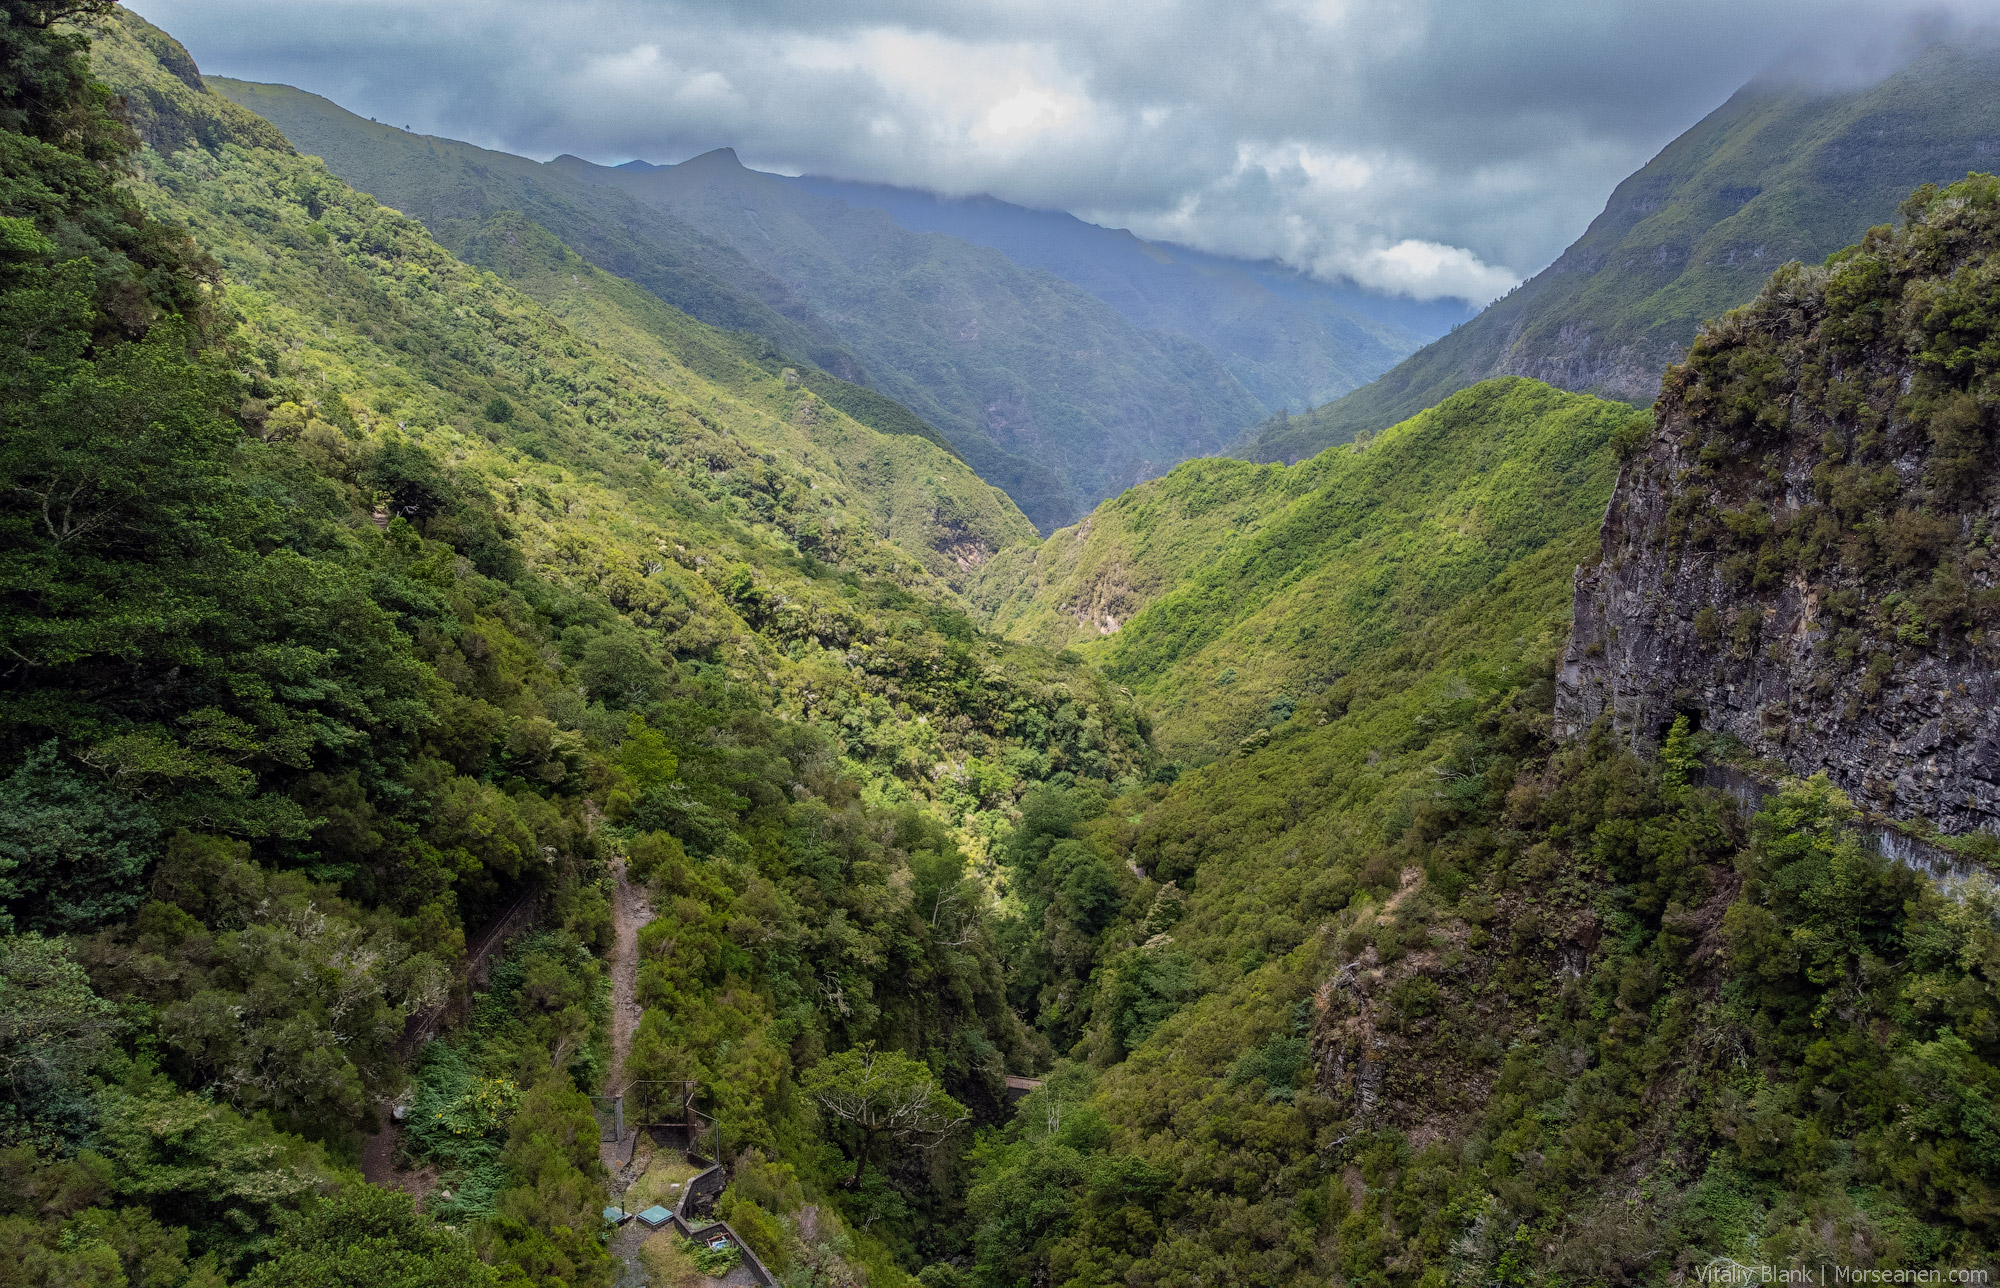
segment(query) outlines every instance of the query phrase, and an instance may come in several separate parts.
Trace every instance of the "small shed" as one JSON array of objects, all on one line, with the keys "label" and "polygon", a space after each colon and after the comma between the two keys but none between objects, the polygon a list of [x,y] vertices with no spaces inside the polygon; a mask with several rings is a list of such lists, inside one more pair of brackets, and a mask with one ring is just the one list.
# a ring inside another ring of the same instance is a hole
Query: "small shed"
[{"label": "small shed", "polygon": [[665,1225],[674,1218],[674,1214],[668,1209],[657,1204],[644,1210],[637,1214],[638,1221],[650,1229],[656,1229]]}]

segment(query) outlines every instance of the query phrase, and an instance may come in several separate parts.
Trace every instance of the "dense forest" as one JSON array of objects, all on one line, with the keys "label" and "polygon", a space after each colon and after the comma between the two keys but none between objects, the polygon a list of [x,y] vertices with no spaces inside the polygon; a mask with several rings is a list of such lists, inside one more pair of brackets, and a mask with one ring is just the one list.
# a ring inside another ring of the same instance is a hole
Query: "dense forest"
[{"label": "dense forest", "polygon": [[[1983,875],[1943,883],[1883,855],[1879,829],[1825,774],[1782,778],[1761,798],[1714,784],[1773,769],[1687,711],[1637,751],[1605,722],[1558,740],[1553,720],[1576,566],[1595,560],[1604,505],[1665,434],[1790,433],[1772,375],[1804,363],[1784,274],[1667,378],[1707,419],[1694,427],[1518,378],[1478,384],[1411,420],[1293,466],[1191,461],[1047,539],[920,422],[752,334],[716,329],[592,263],[524,210],[486,211],[447,248],[207,85],[183,48],[108,0],[0,0],[0,1285],[702,1285],[726,1268],[697,1244],[618,1253],[602,1210],[639,1192],[606,1168],[593,1100],[620,1079],[695,1081],[729,1173],[715,1210],[786,1286],[1673,1284],[1726,1257],[1804,1269],[1988,1266],[2000,1236],[2000,898]],[[1952,370],[1985,372],[1997,323],[1972,301],[2000,248],[1990,179],[1912,201],[1906,223],[1839,257],[1819,332],[1947,303]],[[1993,438],[1971,402],[1940,425],[1968,535],[1951,566],[1983,587]],[[616,943],[635,936],[631,1024],[614,1008]],[[1726,525],[1677,535],[1708,555],[1735,539]],[[1884,497],[1933,485],[1874,474]]]}]

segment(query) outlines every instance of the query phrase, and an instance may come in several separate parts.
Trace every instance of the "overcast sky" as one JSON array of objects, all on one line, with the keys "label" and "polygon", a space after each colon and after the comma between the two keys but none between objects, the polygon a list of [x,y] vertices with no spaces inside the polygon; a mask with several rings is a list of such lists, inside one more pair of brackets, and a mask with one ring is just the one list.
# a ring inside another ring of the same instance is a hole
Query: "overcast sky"
[{"label": "overcast sky", "polygon": [[670,162],[728,144],[751,166],[996,196],[1216,252],[1270,258],[1388,292],[1489,300],[1547,264],[1597,213],[1614,184],[1773,60],[1806,56],[1819,75],[1862,81],[1914,40],[1980,19],[1985,0],[1925,11],[1884,0],[948,0],[132,0],[132,7],[182,40],[205,71],[311,89],[367,117],[532,156]]}]

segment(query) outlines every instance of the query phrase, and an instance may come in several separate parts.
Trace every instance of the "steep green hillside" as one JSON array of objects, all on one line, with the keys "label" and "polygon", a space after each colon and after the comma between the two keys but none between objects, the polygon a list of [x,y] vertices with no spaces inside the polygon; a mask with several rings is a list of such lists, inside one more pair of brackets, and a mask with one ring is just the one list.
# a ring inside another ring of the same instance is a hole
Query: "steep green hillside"
[{"label": "steep green hillside", "polygon": [[[1018,510],[943,447],[916,434],[881,434],[853,421],[749,338],[702,325],[627,282],[589,267],[548,233],[516,214],[499,215],[460,233],[488,265],[519,281],[553,311],[525,307],[522,338],[547,330],[555,349],[511,350],[446,298],[455,289],[476,300],[485,284],[432,245],[425,253],[442,267],[422,273],[425,339],[412,356],[379,328],[409,321],[409,303],[379,319],[331,300],[333,317],[314,317],[312,279],[330,267],[296,250],[352,243],[326,232],[328,214],[309,202],[299,231],[269,225],[282,208],[257,205],[292,181],[289,175],[237,167],[202,191],[197,204],[173,211],[221,260],[237,281],[274,307],[274,326],[334,328],[339,335],[321,338],[325,359],[349,366],[415,367],[423,384],[444,389],[446,403],[419,402],[420,412],[361,406],[356,415],[455,419],[462,432],[482,425],[532,458],[549,459],[572,427],[611,425],[656,464],[693,479],[697,492],[712,491],[724,470],[777,467],[781,475],[746,485],[747,513],[824,557],[833,549],[873,550],[884,536],[950,574],[1033,532]],[[115,42],[99,50],[99,63],[116,85],[132,85],[178,120],[213,114],[269,130],[259,119],[139,61],[138,46]],[[291,148],[272,133],[254,153],[268,167]],[[343,203],[342,211],[374,224],[394,214]],[[153,185],[182,198],[197,194],[156,174]],[[158,143],[167,128],[140,117],[138,124]],[[295,414],[311,412],[314,389],[309,382]],[[439,351],[459,355],[458,369],[437,366]],[[497,398],[507,409],[499,420],[488,414]],[[783,460],[758,461],[755,453],[775,450]],[[398,236],[415,225],[397,219]],[[361,257],[377,254],[364,238]],[[510,309],[524,304],[503,292]]]},{"label": "steep green hillside", "polygon": [[[952,238],[904,232],[880,212],[859,211],[742,167],[726,152],[655,172],[611,170],[567,158],[545,165],[447,140],[415,136],[355,117],[326,100],[291,89],[217,79],[220,90],[271,120],[350,183],[419,218],[450,248],[470,254],[470,230],[491,213],[512,209],[529,215],[604,270],[630,279],[702,320],[771,337],[779,347],[903,404],[943,432],[985,478],[1003,488],[1044,529],[1072,520],[1095,501],[1187,457],[1217,450],[1263,410],[1206,351],[1192,341],[1144,332],[1084,291]],[[708,301],[714,284],[786,321],[780,328],[732,303],[727,310]],[[699,283],[660,264],[699,266]],[[743,210],[753,209],[770,235],[756,235]]]},{"label": "steep green hillside", "polygon": [[[1627,407],[1511,378],[1481,384],[1374,438],[1291,467],[1215,460],[1193,462],[1104,504],[1083,523],[998,557],[982,574],[973,596],[1008,635],[1056,647],[1073,646],[1146,701],[1164,750],[1179,756],[1210,756],[1281,721],[1367,658],[1384,654],[1508,569],[1526,563],[1563,574],[1587,553],[1617,468],[1610,441],[1635,415]],[[1565,584],[1547,586],[1551,610],[1567,594]]]},{"label": "steep green hillside", "polygon": [[[945,451],[913,435],[881,435],[846,418],[804,387],[745,358],[741,338],[693,323],[614,277],[589,273],[559,241],[519,216],[495,216],[477,235],[526,291],[456,261],[411,220],[377,205],[283,145],[147,152],[139,196],[212,249],[227,280],[233,351],[247,364],[240,416],[257,439],[362,485],[377,444],[408,444],[472,493],[492,495],[496,522],[533,573],[612,606],[646,636],[648,655],[705,657],[771,687],[769,700],[797,718],[831,719],[855,739],[853,754],[902,775],[957,824],[1000,783],[1048,772],[1048,761],[1011,761],[988,739],[1042,701],[1093,701],[1109,690],[1085,671],[968,631],[937,568],[953,576],[1029,531],[1019,512]],[[145,29],[132,17],[100,39],[96,61],[116,87],[159,78],[130,32]],[[1096,719],[1068,734],[1098,773],[1131,769],[1136,750]],[[935,728],[907,723],[912,714],[962,715],[960,686],[1029,685],[976,717]],[[182,116],[250,120],[223,99],[194,90],[178,104]],[[377,487],[377,525],[434,505]]]},{"label": "steep green hillside", "polygon": [[1476,381],[1503,374],[1525,375],[1564,388],[1645,405],[1658,393],[1660,370],[1686,350],[1701,322],[1751,299],[1769,273],[1788,259],[1816,263],[1894,217],[1901,199],[1923,182],[1949,182],[1990,163],[1994,138],[2000,135],[2000,53],[1987,45],[1938,45],[1877,85],[1858,91],[1825,91],[1777,79],[1748,85],[1616,188],[1600,217],[1554,264],[1479,316],[1415,354],[1375,383],[1305,415],[1265,423],[1246,436],[1239,453],[1255,460],[1296,460],[1409,416]]},{"label": "steep green hillside", "polygon": [[[980,480],[933,429],[888,400],[814,370],[789,368],[754,338],[704,327],[631,283],[593,268],[544,229],[516,215],[493,216],[467,239],[467,257],[541,303],[579,335],[668,387],[705,400],[745,442],[827,474],[842,487],[833,504],[854,506],[878,533],[925,561],[930,570],[954,584],[998,550],[1033,539],[1033,526],[1004,493]],[[881,404],[857,409],[874,423],[904,421],[900,432],[883,432],[847,413],[848,407],[874,398]]]},{"label": "steep green hillside", "polygon": [[[363,120],[327,101],[286,87],[214,79],[218,91],[282,124],[340,175],[389,204],[418,216],[439,241],[474,263],[486,244],[476,236],[484,220],[497,213],[522,213],[553,231],[590,263],[637,284],[694,318],[749,337],[740,348],[774,374],[789,364],[815,393],[868,426],[886,433],[909,433],[948,445],[938,431],[899,403],[859,382],[869,379],[835,327],[824,322],[786,288],[731,250],[649,205],[575,183],[541,163],[448,140],[418,136]],[[1026,459],[982,459],[981,469],[1030,499],[1056,488],[1052,475]]]},{"label": "steep green hillside", "polygon": [[[420,219],[441,243],[468,258],[476,254],[475,234],[484,220],[498,213],[519,212],[549,229],[580,255],[605,271],[632,281],[671,305],[711,325],[761,337],[771,362],[792,365],[819,395],[872,427],[893,433],[938,434],[924,419],[869,385],[880,382],[847,341],[840,320],[823,317],[813,303],[727,245],[646,202],[579,181],[552,166],[450,140],[412,134],[360,118],[327,100],[288,87],[217,79],[216,90],[279,125],[304,151],[322,158],[336,174],[385,203]],[[1045,466],[977,438],[967,446],[982,477],[998,484],[1032,513],[1058,504],[1063,485]]]}]

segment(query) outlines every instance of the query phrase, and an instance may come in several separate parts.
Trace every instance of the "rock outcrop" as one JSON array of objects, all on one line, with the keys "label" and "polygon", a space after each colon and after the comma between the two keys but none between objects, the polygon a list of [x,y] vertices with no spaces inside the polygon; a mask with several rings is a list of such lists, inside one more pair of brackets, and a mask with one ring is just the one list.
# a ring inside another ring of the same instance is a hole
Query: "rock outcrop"
[{"label": "rock outcrop", "polygon": [[1652,745],[1679,714],[1801,774],[1824,770],[1867,809],[1890,818],[1927,819],[1946,832],[2000,831],[2000,560],[1992,549],[2000,524],[2000,475],[1993,443],[2000,378],[2000,181],[1977,175],[1940,193],[1926,187],[1906,207],[1905,229],[1879,229],[1820,268],[1786,265],[1753,303],[1707,328],[1684,363],[1667,371],[1650,441],[1634,444],[1604,520],[1600,562],[1577,571],[1574,630],[1559,678],[1557,727],[1571,737],[1605,717],[1634,744]]}]

